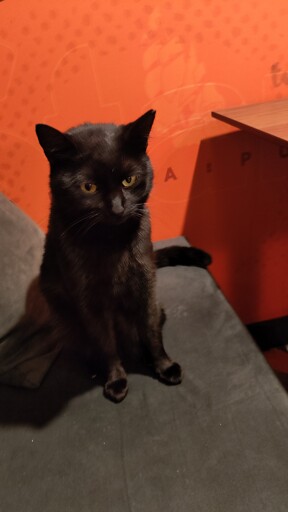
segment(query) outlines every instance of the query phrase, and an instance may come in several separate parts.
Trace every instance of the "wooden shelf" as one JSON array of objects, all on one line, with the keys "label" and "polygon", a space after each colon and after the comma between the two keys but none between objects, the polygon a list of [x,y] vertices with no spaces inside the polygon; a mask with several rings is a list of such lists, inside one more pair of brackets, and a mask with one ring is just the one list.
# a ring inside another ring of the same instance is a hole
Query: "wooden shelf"
[{"label": "wooden shelf", "polygon": [[211,112],[212,117],[227,123],[237,128],[246,130],[258,135],[283,143],[288,144],[288,99],[255,104]]}]

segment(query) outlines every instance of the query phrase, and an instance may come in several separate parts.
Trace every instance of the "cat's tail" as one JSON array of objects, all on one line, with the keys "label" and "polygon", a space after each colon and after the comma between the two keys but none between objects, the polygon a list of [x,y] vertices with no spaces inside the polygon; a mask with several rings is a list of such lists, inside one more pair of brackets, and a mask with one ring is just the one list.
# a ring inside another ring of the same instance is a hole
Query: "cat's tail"
[{"label": "cat's tail", "polygon": [[172,246],[160,249],[154,251],[155,259],[157,268],[160,268],[168,266],[184,265],[185,266],[194,266],[206,269],[212,262],[212,258],[209,254],[202,250],[194,247]]},{"label": "cat's tail", "polygon": [[49,308],[47,303],[40,289],[38,275],[31,283],[27,291],[25,309],[24,314],[8,333],[0,337],[0,383],[28,388],[38,388],[53,362],[61,351],[63,344],[60,334],[60,330],[51,320]]}]

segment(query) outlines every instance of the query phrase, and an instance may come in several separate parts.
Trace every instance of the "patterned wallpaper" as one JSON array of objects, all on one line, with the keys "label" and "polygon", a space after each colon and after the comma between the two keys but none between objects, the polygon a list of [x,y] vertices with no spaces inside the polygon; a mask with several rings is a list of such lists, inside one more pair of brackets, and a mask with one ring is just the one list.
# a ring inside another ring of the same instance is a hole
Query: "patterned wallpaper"
[{"label": "patterned wallpaper", "polygon": [[[38,0],[1,0],[0,5],[0,189],[34,219],[42,228],[46,230],[49,205],[48,182],[48,166],[36,140],[34,126],[38,122],[49,123],[62,130],[82,122],[128,122],[152,107],[158,111],[150,142],[150,153],[155,169],[155,187],[150,201],[154,240],[185,233],[189,239],[211,251],[214,256],[213,272],[236,309],[245,320],[281,315],[287,305],[287,295],[279,280],[284,270],[284,254],[287,249],[287,217],[276,214],[277,207],[285,211],[286,198],[278,192],[287,189],[287,173],[279,170],[274,197],[270,193],[275,177],[274,165],[286,168],[288,160],[276,153],[266,151],[266,145],[252,138],[221,138],[230,128],[210,118],[210,110],[288,96],[288,5],[286,0],[275,0],[272,8],[269,0],[228,1],[224,0],[181,0],[174,2],[167,0],[52,0],[43,3]],[[243,285],[247,281],[245,272],[252,276],[256,264],[249,235],[254,208],[265,221],[269,210],[269,228],[262,228],[256,237],[263,251],[256,256],[267,269],[257,281],[257,293]],[[275,251],[278,273],[271,283],[268,261],[271,247]],[[243,166],[238,165],[244,152],[253,154],[246,166],[245,185],[243,189]],[[260,283],[268,297],[273,284],[277,289],[277,300],[260,297]],[[263,196],[268,200],[262,204],[259,196],[259,179]],[[271,228],[278,238],[270,243]],[[247,289],[254,296],[246,302]],[[223,223],[223,200],[227,203]],[[241,252],[248,256],[244,262],[239,256]],[[252,200],[247,202],[247,189]],[[235,205],[240,209],[235,217]]]}]

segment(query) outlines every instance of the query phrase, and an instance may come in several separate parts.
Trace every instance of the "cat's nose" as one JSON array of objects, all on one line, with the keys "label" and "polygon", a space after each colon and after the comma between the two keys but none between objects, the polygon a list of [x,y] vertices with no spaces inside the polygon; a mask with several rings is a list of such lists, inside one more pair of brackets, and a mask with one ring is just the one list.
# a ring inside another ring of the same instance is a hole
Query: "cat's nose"
[{"label": "cat's nose", "polygon": [[122,197],[118,195],[117,195],[111,199],[111,209],[114,214],[118,215],[122,215],[124,211],[124,202]]}]

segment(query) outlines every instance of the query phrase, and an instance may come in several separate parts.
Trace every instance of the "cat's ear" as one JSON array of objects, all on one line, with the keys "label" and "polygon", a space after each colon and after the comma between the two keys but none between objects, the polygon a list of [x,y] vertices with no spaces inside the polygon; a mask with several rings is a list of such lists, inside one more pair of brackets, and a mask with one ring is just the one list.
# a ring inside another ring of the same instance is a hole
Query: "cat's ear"
[{"label": "cat's ear", "polygon": [[146,151],[148,144],[148,140],[150,133],[154,120],[156,114],[156,110],[149,110],[143,115],[134,121],[124,126],[124,139],[128,149],[133,152],[139,153],[143,153]]},{"label": "cat's ear", "polygon": [[65,159],[71,156],[75,155],[76,148],[70,136],[48,125],[42,124],[36,124],[36,132],[39,142],[42,147],[47,158],[51,162]]}]

